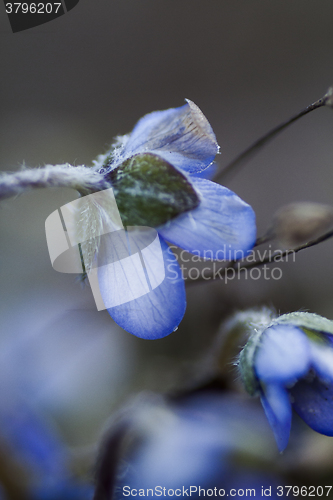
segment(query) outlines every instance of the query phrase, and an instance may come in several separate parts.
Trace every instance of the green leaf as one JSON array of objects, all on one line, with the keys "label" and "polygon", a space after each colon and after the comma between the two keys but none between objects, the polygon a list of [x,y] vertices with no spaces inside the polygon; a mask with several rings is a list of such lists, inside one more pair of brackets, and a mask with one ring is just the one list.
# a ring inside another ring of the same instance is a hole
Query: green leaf
[{"label": "green leaf", "polygon": [[107,175],[106,179],[110,181],[114,192],[117,204],[124,226],[143,226],[156,227],[165,223],[182,213],[196,208],[200,202],[198,195],[186,177],[169,163],[156,155],[148,153],[135,155],[127,160]]}]

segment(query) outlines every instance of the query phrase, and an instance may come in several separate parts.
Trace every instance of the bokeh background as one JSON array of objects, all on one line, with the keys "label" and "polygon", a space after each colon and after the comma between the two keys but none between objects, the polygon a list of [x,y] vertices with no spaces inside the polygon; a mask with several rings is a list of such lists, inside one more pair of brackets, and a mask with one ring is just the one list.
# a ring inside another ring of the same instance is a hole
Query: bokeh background
[{"label": "bokeh background", "polygon": [[[80,0],[79,4],[67,14],[47,24],[15,34],[11,31],[4,7],[0,6],[0,143],[0,169],[4,171],[66,162],[90,165],[98,154],[104,152],[115,136],[129,132],[139,118],[150,111],[180,106],[188,97],[201,108],[211,123],[222,150],[216,162],[221,167],[267,131],[322,96],[333,82],[332,58],[333,42],[333,3],[329,0],[170,0],[166,1],[144,0]],[[75,276],[57,273],[51,268],[43,224],[50,213],[77,196],[68,188],[52,191],[35,191],[2,203],[0,213],[0,330],[1,384],[4,396],[18,389],[53,418],[67,442],[74,447],[90,447],[96,442],[109,415],[129,394],[142,389],[166,389],[174,382],[174,373],[197,360],[202,352],[209,347],[221,320],[236,309],[265,304],[274,306],[281,312],[303,309],[333,318],[332,283],[332,240],[298,254],[295,262],[282,264],[282,280],[246,280],[241,278],[227,284],[221,281],[188,286],[188,310],[178,330],[166,338],[154,342],[138,339],[116,326],[106,312],[97,312],[90,290],[80,286]],[[281,206],[292,201],[314,201],[333,204],[333,114],[331,109],[319,109],[297,122],[252,159],[227,185],[252,206],[257,214],[258,234],[262,234],[269,224],[273,213]]]}]

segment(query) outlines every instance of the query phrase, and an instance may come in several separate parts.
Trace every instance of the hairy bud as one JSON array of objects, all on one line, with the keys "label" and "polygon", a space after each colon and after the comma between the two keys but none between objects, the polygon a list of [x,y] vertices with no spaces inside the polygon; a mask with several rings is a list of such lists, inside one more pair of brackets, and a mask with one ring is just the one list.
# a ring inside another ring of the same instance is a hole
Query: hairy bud
[{"label": "hairy bud", "polygon": [[278,210],[275,215],[273,221],[273,230],[274,236],[278,239],[280,243],[288,248],[292,248],[306,243],[319,237],[333,227],[333,207],[317,203],[303,202],[298,202],[287,205]]},{"label": "hairy bud", "polygon": [[333,86],[331,86],[328,90],[325,96],[324,97],[325,101],[325,105],[330,107],[333,108]]}]

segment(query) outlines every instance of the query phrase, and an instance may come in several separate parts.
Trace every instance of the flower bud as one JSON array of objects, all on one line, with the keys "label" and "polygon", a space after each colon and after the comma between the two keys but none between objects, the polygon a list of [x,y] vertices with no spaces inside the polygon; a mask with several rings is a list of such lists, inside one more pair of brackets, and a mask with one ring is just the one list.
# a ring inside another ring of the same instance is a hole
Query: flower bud
[{"label": "flower bud", "polygon": [[331,86],[328,90],[325,96],[324,97],[325,101],[325,105],[330,107],[333,108],[333,86]]},{"label": "flower bud", "polygon": [[273,226],[272,228],[274,235],[282,245],[288,248],[292,248],[306,243],[319,237],[333,227],[333,207],[319,203],[305,202],[298,202],[284,206],[277,211],[273,219]]},{"label": "flower bud", "polygon": [[318,315],[304,312],[296,312],[281,316],[268,322],[265,326],[252,324],[252,333],[247,343],[240,354],[238,366],[240,374],[246,390],[251,395],[259,395],[268,420],[271,426],[280,451],[287,446],[291,426],[292,408],[296,411],[301,418],[313,429],[321,434],[333,436],[333,322]]}]

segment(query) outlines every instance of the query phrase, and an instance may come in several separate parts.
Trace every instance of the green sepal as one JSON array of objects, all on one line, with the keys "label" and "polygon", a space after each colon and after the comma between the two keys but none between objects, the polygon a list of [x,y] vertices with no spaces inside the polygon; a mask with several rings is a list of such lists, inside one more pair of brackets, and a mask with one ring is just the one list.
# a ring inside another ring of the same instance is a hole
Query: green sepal
[{"label": "green sepal", "polygon": [[258,309],[252,309],[234,314],[234,317],[229,322],[229,329],[231,334],[236,331],[236,327],[240,331],[248,338],[247,342],[238,357],[238,368],[242,381],[247,392],[253,397],[259,391],[260,387],[254,368],[256,352],[260,342],[261,336],[266,329],[272,322],[276,315],[275,311],[265,307]]},{"label": "green sepal", "polygon": [[150,153],[134,155],[108,174],[105,178],[110,181],[124,226],[142,226],[157,227],[165,223],[182,213],[196,208],[200,202],[198,195],[186,177],[168,162],[156,155]]},{"label": "green sepal", "polygon": [[259,345],[262,333],[262,329],[252,334],[248,341],[240,353],[238,362],[238,366],[242,381],[247,392],[252,396],[256,395],[260,387],[259,383],[254,370],[254,362],[257,349]]},{"label": "green sepal", "polygon": [[333,321],[330,320],[314,313],[302,312],[294,312],[292,313],[286,314],[279,317],[273,321],[273,324],[287,324],[299,327],[312,341],[323,344],[329,342],[327,338],[323,335],[333,335]]}]

